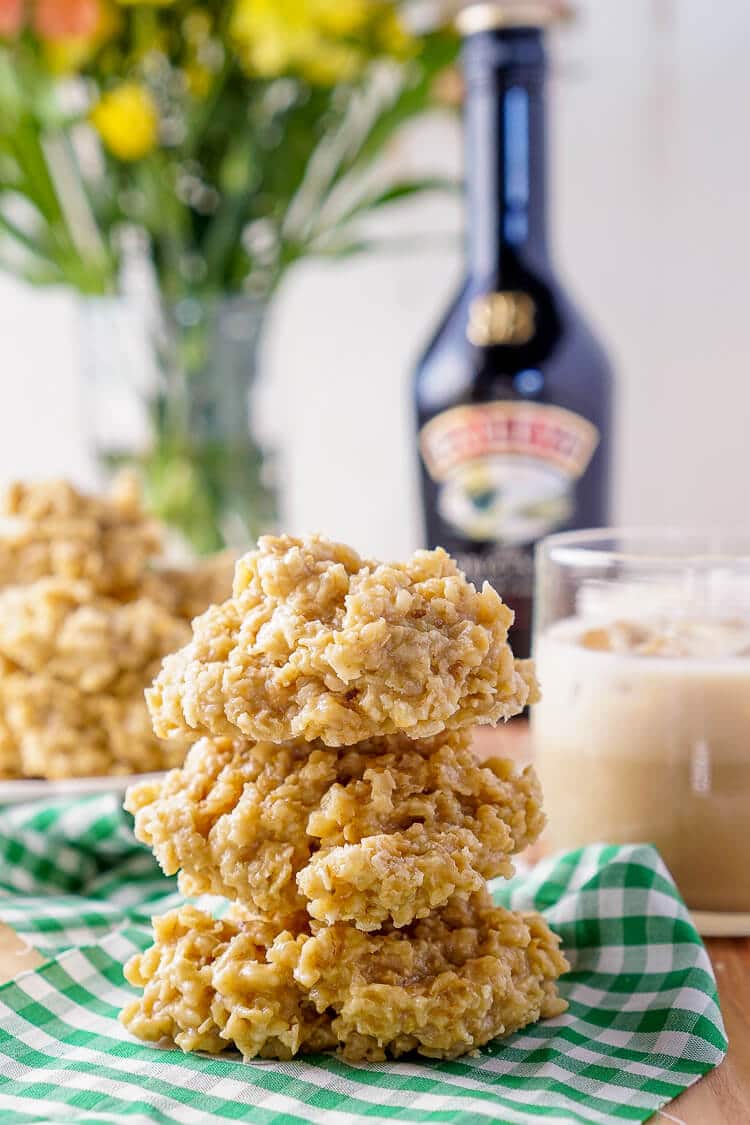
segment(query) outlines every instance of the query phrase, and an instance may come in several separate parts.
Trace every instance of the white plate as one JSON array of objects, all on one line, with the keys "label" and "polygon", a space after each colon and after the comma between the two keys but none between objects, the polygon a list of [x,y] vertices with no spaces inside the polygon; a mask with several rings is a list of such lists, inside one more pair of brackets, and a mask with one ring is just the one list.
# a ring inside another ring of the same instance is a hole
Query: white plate
[{"label": "white plate", "polygon": [[123,794],[130,785],[142,781],[160,779],[164,776],[164,772],[145,774],[62,779],[64,780],[23,779],[0,781],[0,805],[27,803],[31,801],[62,797],[72,798],[101,793]]}]

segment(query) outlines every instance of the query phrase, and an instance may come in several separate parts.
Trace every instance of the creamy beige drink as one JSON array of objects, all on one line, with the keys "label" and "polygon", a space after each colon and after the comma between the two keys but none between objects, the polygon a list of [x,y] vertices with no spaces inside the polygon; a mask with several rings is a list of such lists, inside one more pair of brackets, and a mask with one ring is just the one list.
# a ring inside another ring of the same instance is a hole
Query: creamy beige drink
[{"label": "creamy beige drink", "polygon": [[534,748],[549,820],[546,838],[552,848],[573,847],[596,841],[655,843],[691,908],[701,911],[750,912],[750,622],[741,620],[623,621],[607,624],[575,618],[557,622],[537,636],[535,652],[543,699],[532,711]]}]

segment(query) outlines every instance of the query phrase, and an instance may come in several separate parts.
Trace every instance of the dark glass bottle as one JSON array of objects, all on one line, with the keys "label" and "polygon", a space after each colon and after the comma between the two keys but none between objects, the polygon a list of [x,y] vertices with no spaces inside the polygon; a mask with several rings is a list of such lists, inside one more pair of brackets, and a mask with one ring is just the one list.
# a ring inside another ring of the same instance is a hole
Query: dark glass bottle
[{"label": "dark glass bottle", "polygon": [[529,655],[535,542],[552,531],[607,525],[608,509],[612,378],[607,357],[562,287],[549,257],[546,224],[545,128],[544,84],[546,64],[542,29],[537,26],[503,27],[501,7],[482,3],[487,26],[467,18],[463,58],[466,88],[465,131],[468,222],[468,275],[417,368],[415,387],[423,502],[428,546],[444,545],[474,582],[491,581],[517,615],[511,641],[517,655]]}]

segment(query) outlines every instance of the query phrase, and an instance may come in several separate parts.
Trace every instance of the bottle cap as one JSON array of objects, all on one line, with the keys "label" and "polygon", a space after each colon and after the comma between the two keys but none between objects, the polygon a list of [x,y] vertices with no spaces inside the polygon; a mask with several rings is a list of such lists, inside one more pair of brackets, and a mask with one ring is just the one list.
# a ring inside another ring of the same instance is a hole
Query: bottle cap
[{"label": "bottle cap", "polygon": [[570,20],[574,14],[574,9],[564,0],[470,0],[456,15],[456,26],[463,37],[486,31],[517,27],[541,27]]}]

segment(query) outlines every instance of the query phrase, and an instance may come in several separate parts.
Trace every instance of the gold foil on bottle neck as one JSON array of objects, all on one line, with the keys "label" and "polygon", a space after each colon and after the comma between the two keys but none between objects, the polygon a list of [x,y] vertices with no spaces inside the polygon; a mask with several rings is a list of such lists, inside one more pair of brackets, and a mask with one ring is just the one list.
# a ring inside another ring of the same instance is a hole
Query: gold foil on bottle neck
[{"label": "gold foil on bottle neck", "polygon": [[456,26],[463,37],[486,31],[517,27],[543,27],[573,19],[575,10],[564,0],[477,0],[466,4],[456,15]]}]

